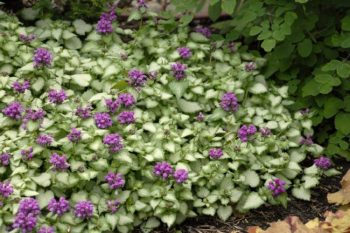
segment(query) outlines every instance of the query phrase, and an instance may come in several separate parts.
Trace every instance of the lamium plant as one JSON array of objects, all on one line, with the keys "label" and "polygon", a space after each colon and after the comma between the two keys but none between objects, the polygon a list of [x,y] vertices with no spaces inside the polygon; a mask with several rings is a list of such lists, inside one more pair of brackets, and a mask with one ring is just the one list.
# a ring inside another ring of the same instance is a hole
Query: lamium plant
[{"label": "lamium plant", "polygon": [[[13,17],[0,12],[0,111],[0,233],[15,230],[22,232],[114,232],[129,232],[136,227],[149,231],[163,223],[171,226],[198,215],[217,215],[225,221],[234,211],[246,212],[267,203],[286,205],[290,195],[310,201],[312,187],[317,185],[321,176],[337,173],[330,161],[322,157],[322,147],[311,141],[302,143],[305,138],[313,135],[310,114],[292,113],[285,108],[293,102],[288,99],[288,88],[267,83],[259,71],[265,60],[247,52],[238,42],[234,49],[222,41],[217,41],[214,48],[209,39],[211,33],[203,27],[192,30],[187,27],[178,27],[174,33],[167,33],[162,25],[153,21],[143,22],[142,27],[136,30],[118,27],[118,20],[112,11],[107,11],[94,27],[81,20],[72,22],[44,20],[38,21],[35,26],[25,27]],[[21,39],[24,35],[32,35],[30,41]],[[305,160],[310,162],[306,168],[300,163]]]}]

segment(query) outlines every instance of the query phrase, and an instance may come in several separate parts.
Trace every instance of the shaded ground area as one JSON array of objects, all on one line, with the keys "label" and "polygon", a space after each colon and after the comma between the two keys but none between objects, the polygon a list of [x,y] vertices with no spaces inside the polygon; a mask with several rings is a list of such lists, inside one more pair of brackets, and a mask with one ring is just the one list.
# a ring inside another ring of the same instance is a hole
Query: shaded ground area
[{"label": "shaded ground area", "polygon": [[281,206],[264,206],[258,209],[250,211],[250,212],[244,215],[239,215],[233,216],[225,222],[222,221],[216,217],[210,217],[206,216],[189,219],[182,224],[177,226],[175,228],[168,231],[164,226],[153,232],[157,233],[179,233],[177,232],[186,233],[220,233],[245,232],[248,226],[254,226],[256,225],[264,228],[268,227],[268,223],[273,221],[282,220],[289,215],[297,215],[304,222],[317,217],[323,219],[324,212],[328,210],[334,211],[336,210],[336,206],[328,204],[327,199],[327,193],[338,191],[340,187],[339,182],[348,169],[350,169],[350,162],[342,159],[338,159],[334,161],[336,168],[342,173],[337,176],[323,178],[317,188],[313,189],[311,201],[310,202],[301,200],[294,198],[290,195],[291,198],[286,209]]}]

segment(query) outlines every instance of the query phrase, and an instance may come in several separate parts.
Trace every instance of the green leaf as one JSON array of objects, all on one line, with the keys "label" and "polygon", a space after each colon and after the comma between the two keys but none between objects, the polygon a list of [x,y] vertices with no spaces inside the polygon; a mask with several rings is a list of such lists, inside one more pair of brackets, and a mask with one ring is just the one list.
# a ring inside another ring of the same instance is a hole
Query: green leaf
[{"label": "green leaf", "polygon": [[40,208],[42,209],[46,207],[49,203],[52,198],[54,198],[54,195],[52,191],[49,190],[45,192],[40,192],[38,196],[37,195],[37,199],[39,203]]},{"label": "green leaf", "polygon": [[328,118],[326,119],[333,117],[343,105],[343,101],[338,98],[334,97],[330,97],[325,100],[324,109],[323,113],[325,118]]},{"label": "green leaf", "polygon": [[350,16],[348,15],[344,17],[341,21],[341,27],[343,31],[350,31]]},{"label": "green leaf", "polygon": [[191,13],[190,15],[188,14],[186,15],[185,15],[180,18],[180,22],[182,26],[185,26],[192,22],[193,18],[193,16]]},{"label": "green leaf", "polygon": [[196,102],[193,102],[187,101],[183,99],[178,99],[178,101],[177,102],[180,109],[182,111],[186,113],[193,113],[198,112],[202,109],[200,105]]},{"label": "green leaf", "polygon": [[304,200],[309,201],[311,197],[311,194],[310,189],[306,189],[305,187],[301,187],[297,188],[296,187],[292,189],[292,193],[296,198]]},{"label": "green leaf", "polygon": [[92,30],[92,26],[89,24],[88,24],[84,21],[80,19],[78,19],[73,22],[73,25],[77,34],[81,35],[85,35],[86,33],[91,31]]},{"label": "green leaf", "polygon": [[176,218],[176,214],[175,213],[171,213],[169,214],[165,214],[161,216],[161,218],[162,222],[166,223],[168,227],[171,227],[175,222]]},{"label": "green leaf", "polygon": [[242,208],[245,210],[247,210],[257,208],[263,204],[264,203],[263,199],[259,196],[259,194],[255,192],[251,192],[246,199],[244,203]]},{"label": "green leaf", "polygon": [[118,222],[118,216],[115,214],[107,214],[105,215],[107,223],[110,225],[111,229],[115,229],[116,226]]},{"label": "green leaf", "polygon": [[224,221],[226,221],[231,215],[233,211],[232,207],[230,206],[220,206],[217,211],[217,213],[220,219]]},{"label": "green leaf", "polygon": [[298,43],[297,49],[300,56],[303,57],[307,57],[311,54],[312,50],[312,41],[309,39],[307,38],[302,41],[303,42]]},{"label": "green leaf", "polygon": [[249,34],[250,36],[254,36],[258,34],[262,31],[262,27],[258,26],[254,26],[252,27],[251,28]]},{"label": "green leaf", "polygon": [[209,39],[200,33],[194,32],[193,31],[190,35],[191,39],[196,42],[208,42],[209,40]]},{"label": "green leaf", "polygon": [[48,173],[43,173],[38,176],[30,178],[34,181],[34,182],[41,186],[46,187],[48,187],[51,183],[51,175]]},{"label": "green leaf", "polygon": [[175,95],[178,99],[182,97],[182,96],[185,92],[189,85],[190,84],[186,81],[173,81],[169,83],[169,87],[173,94],[174,93]]},{"label": "green leaf", "polygon": [[350,133],[350,126],[349,121],[350,117],[350,113],[345,113],[341,112],[337,114],[335,118],[335,128],[346,135]]},{"label": "green leaf", "polygon": [[80,39],[79,38],[75,36],[76,37],[69,38],[71,39],[66,39],[65,41],[65,45],[67,48],[75,50],[76,49],[80,49],[82,47],[82,43]]},{"label": "green leaf", "polygon": [[304,188],[309,189],[315,187],[316,187],[316,186],[319,182],[319,181],[316,177],[308,176],[303,176],[304,184],[303,183],[304,187]]},{"label": "green leaf", "polygon": [[337,70],[337,74],[342,78],[348,78],[350,75],[350,65],[344,62],[343,62],[339,64],[336,69]]},{"label": "green leaf", "polygon": [[249,88],[249,91],[252,93],[257,94],[261,94],[267,92],[267,88],[264,84],[260,83],[254,83],[252,87]]},{"label": "green leaf", "polygon": [[230,15],[233,14],[234,10],[236,6],[236,2],[237,4],[236,0],[222,0],[222,4],[221,6],[223,11]]},{"label": "green leaf", "polygon": [[74,82],[75,83],[82,87],[86,87],[89,86],[90,82],[92,79],[91,75],[89,74],[75,74],[71,76],[71,77]]},{"label": "green leaf", "polygon": [[266,39],[262,42],[261,46],[266,52],[270,52],[275,46],[276,44],[276,40],[274,39]]},{"label": "green leaf", "polygon": [[244,172],[243,175],[245,178],[245,179],[244,183],[250,186],[251,187],[257,187],[259,185],[260,181],[259,175],[254,171],[252,170],[248,170]]},{"label": "green leaf", "polygon": [[209,16],[212,21],[215,21],[220,17],[221,13],[221,4],[222,3],[218,2],[214,4],[209,6],[208,10],[208,14]]}]

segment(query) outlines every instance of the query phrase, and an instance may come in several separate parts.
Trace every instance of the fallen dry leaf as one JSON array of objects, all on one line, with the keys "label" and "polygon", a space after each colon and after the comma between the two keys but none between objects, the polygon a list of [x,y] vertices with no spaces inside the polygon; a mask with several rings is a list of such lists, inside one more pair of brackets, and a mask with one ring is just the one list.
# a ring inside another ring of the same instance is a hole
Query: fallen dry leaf
[{"label": "fallen dry leaf", "polygon": [[342,177],[341,184],[342,188],[337,192],[328,194],[327,197],[329,203],[332,203],[340,205],[345,205],[350,203],[350,169],[343,178]]}]

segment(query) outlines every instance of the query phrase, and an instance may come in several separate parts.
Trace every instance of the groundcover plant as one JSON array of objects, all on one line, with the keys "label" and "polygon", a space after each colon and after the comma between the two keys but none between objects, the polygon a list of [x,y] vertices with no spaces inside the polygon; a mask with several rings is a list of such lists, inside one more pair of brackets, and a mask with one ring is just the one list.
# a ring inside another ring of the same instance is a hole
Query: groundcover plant
[{"label": "groundcover plant", "polygon": [[[287,205],[288,195],[310,200],[310,189],[318,184],[320,175],[334,175],[330,160],[321,156],[322,148],[311,140],[311,121],[307,112],[290,113],[285,106],[292,104],[287,95],[287,87],[277,87],[267,83],[259,72],[264,60],[240,49],[238,43],[235,50],[223,42],[210,43],[208,30],[202,27],[195,32],[184,26],[170,34],[154,21],[144,22],[138,30],[118,28],[115,14],[111,11],[102,15],[95,27],[77,19],[75,22],[40,20],[34,26],[24,27],[13,17],[0,12],[0,199],[0,232],[129,232],[136,226],[147,232],[164,222],[169,226],[198,215],[217,215],[225,221],[234,211],[244,212],[267,203]],[[300,164],[310,154],[307,167]]]}]

